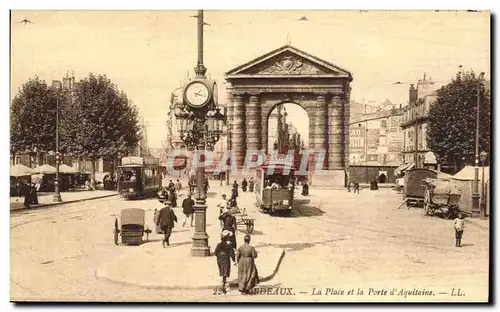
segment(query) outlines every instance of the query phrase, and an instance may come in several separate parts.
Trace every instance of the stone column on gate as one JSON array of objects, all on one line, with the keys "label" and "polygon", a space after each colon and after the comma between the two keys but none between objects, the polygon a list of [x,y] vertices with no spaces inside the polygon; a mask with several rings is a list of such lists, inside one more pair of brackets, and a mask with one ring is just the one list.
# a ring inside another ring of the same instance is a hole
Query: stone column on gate
[{"label": "stone column on gate", "polygon": [[249,102],[247,108],[246,114],[248,121],[248,127],[246,131],[247,138],[246,141],[246,150],[249,151],[249,150],[254,151],[262,149],[262,129],[261,112],[261,108],[258,95],[252,94],[249,98]]},{"label": "stone column on gate", "polygon": [[345,142],[346,137],[345,134],[345,120],[343,116],[342,101],[341,96],[335,95],[329,105],[328,110],[328,120],[329,118],[328,127],[329,128],[328,135],[328,143],[329,147],[328,156],[328,170],[340,169],[344,169],[344,152],[346,147]]},{"label": "stone column on gate", "polygon": [[342,107],[343,107],[342,113],[344,118],[343,119],[343,136],[344,140],[343,147],[343,158],[344,162],[343,165],[346,171],[349,167],[349,163],[350,139],[349,137],[350,133],[349,123],[350,111],[350,105],[349,101],[350,95],[350,87],[348,87],[348,90],[344,99],[343,98],[343,103]]},{"label": "stone column on gate", "polygon": [[[316,102],[316,108],[315,112],[316,114],[315,118],[314,137],[314,141],[315,159],[316,157],[315,166],[318,159],[318,153],[321,151],[327,151],[328,148],[326,138],[327,129],[326,116],[326,110],[327,108],[326,103],[326,99],[325,95],[317,95]],[[326,169],[324,162],[321,167],[321,169]]]},{"label": "stone column on gate", "polygon": [[233,109],[232,116],[233,120],[232,129],[232,149],[235,154],[237,167],[242,168],[244,163],[245,153],[246,138],[245,133],[245,109],[243,101],[243,96],[239,94],[234,94],[233,99]]}]

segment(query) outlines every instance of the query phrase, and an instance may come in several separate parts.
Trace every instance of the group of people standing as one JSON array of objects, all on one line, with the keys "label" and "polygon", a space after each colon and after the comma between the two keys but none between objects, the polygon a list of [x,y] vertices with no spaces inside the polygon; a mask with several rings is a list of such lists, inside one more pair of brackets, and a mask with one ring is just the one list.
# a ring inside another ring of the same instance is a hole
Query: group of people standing
[{"label": "group of people standing", "polygon": [[[243,180],[241,186],[242,186],[242,190],[243,192],[247,192],[247,188],[249,192],[253,192],[254,190],[255,182],[252,176],[248,182],[245,177]],[[235,181],[233,185],[233,189],[234,188],[234,184],[238,185],[236,181]]]},{"label": "group of people standing", "polygon": [[241,293],[248,294],[259,282],[259,278],[257,268],[255,262],[257,255],[256,249],[250,245],[251,237],[247,233],[244,237],[244,245],[238,248],[236,244],[236,221],[235,217],[231,215],[229,210],[226,207],[226,211],[219,217],[223,222],[223,229],[221,233],[221,238],[216,247],[215,252],[220,277],[222,277],[222,285],[221,289],[223,293],[227,293],[226,286],[227,280],[230,276],[231,272],[231,261],[238,266],[238,288]]}]

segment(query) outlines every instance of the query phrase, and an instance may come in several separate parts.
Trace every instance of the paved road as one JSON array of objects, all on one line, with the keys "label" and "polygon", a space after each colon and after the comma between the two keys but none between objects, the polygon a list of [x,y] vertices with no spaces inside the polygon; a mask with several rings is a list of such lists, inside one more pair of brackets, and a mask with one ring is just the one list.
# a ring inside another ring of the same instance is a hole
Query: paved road
[{"label": "paved road", "polygon": [[[11,300],[101,301],[276,301],[280,298],[288,301],[421,300],[453,301],[458,299],[450,295],[453,288],[466,294],[458,300],[483,300],[487,299],[488,263],[488,228],[468,225],[464,239],[465,247],[455,248],[451,221],[422,216],[419,210],[397,210],[401,197],[390,190],[365,191],[358,195],[341,191],[313,190],[310,198],[298,197],[301,204],[290,217],[272,217],[255,211],[251,194],[241,193],[240,202],[257,219],[252,243],[258,247],[269,243],[287,249],[287,254],[278,273],[271,282],[289,290],[281,289],[283,293],[291,291],[292,295],[278,297],[271,295],[242,296],[236,291],[231,291],[223,298],[208,290],[154,290],[130,286],[123,286],[95,279],[95,267],[114,258],[131,247],[116,247],[112,241],[112,229],[114,220],[125,207],[140,207],[147,210],[147,219],[158,206],[157,200],[124,201],[116,197],[61,206],[40,211],[16,214],[11,216]],[[414,290],[434,291],[434,295],[390,296],[390,291]],[[216,194],[228,189],[212,184],[212,193],[208,203],[212,208],[217,201]],[[216,225],[215,208],[207,217],[208,226]],[[353,296],[347,293],[354,289]],[[375,289],[381,291],[375,296]]]}]

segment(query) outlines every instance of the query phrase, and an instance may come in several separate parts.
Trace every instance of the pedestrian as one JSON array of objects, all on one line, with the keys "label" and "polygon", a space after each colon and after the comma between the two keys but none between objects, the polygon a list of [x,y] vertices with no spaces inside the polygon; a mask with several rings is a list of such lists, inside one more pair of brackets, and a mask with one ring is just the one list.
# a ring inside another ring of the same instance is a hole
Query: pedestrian
[{"label": "pedestrian", "polygon": [[359,195],[360,191],[360,186],[359,182],[355,181],[354,184],[354,188],[353,192],[356,193],[358,193]]},{"label": "pedestrian", "polygon": [[167,187],[169,190],[174,189],[175,189],[175,185],[172,180],[169,180],[169,183]]},{"label": "pedestrian", "polygon": [[35,184],[32,184],[30,190],[30,204],[38,205],[39,204],[38,200],[37,189]]},{"label": "pedestrian", "polygon": [[351,180],[349,179],[347,183],[347,191],[350,192],[351,192]]},{"label": "pedestrian", "polygon": [[169,241],[172,231],[174,227],[174,222],[178,222],[177,217],[174,212],[171,208],[171,203],[168,201],[165,202],[165,207],[160,210],[159,215],[159,221],[158,221],[161,229],[164,233],[164,238],[162,242],[164,248],[166,244],[168,246],[170,245],[170,241]]},{"label": "pedestrian", "polygon": [[179,179],[177,179],[177,181],[175,185],[175,189],[178,191],[180,191],[182,187],[182,185]]},{"label": "pedestrian", "polygon": [[185,219],[183,223],[183,227],[185,227],[187,220],[190,219],[190,226],[193,227],[193,220],[194,208],[193,208],[195,204],[194,200],[191,198],[191,194],[188,194],[188,197],[184,199],[182,203],[183,210],[184,216],[185,214]]},{"label": "pedestrian", "polygon": [[253,192],[254,190],[254,186],[255,182],[253,178],[254,177],[251,177],[249,183],[249,192]]},{"label": "pedestrian", "polygon": [[255,259],[257,258],[257,254],[256,249],[250,245],[251,237],[247,233],[244,238],[244,245],[239,248],[237,252],[236,261],[238,265],[238,286],[240,292],[246,294],[250,292],[259,282],[258,270],[255,264]]},{"label": "pedestrian", "polygon": [[204,184],[204,188],[205,194],[208,194],[208,189],[210,188],[209,183],[207,178],[205,178]]},{"label": "pedestrian", "polygon": [[24,202],[25,209],[26,208],[30,208],[31,200],[31,184],[29,181],[25,188],[23,188]]},{"label": "pedestrian", "polygon": [[223,220],[220,218],[223,214],[225,210],[228,206],[228,202],[226,194],[222,194],[222,198],[218,205],[219,209],[219,218],[221,226],[222,229],[223,227]]},{"label": "pedestrian", "polygon": [[237,196],[235,192],[233,192],[230,200],[229,201],[229,206],[230,208],[234,208],[237,207]]},{"label": "pedestrian", "polygon": [[461,241],[463,234],[465,226],[465,220],[463,214],[459,214],[459,216],[454,220],[453,225],[455,230],[456,246],[457,247],[461,247]]},{"label": "pedestrian", "polygon": [[232,246],[231,239],[232,232],[225,230],[223,230],[221,234],[221,239],[218,243],[215,250],[214,254],[216,255],[217,263],[219,270],[219,274],[222,279],[222,291],[225,295],[226,291],[226,282],[228,277],[230,277],[231,264],[231,260],[235,261],[235,254]]},{"label": "pedestrian", "polygon": [[169,190],[169,199],[171,202],[172,207],[177,207],[177,196],[176,192],[175,187],[171,187]]},{"label": "pedestrian", "polygon": [[238,188],[239,186],[236,180],[235,180],[233,184],[232,191],[232,192],[235,197],[238,197],[239,193],[238,195]]},{"label": "pedestrian", "polygon": [[242,182],[242,188],[243,192],[246,192],[247,190],[248,183],[245,177]]},{"label": "pedestrian", "polygon": [[233,244],[233,248],[235,249],[237,248],[236,237],[236,227],[237,227],[236,223],[236,219],[230,212],[230,208],[225,208],[223,214],[218,218],[223,221],[223,230],[227,230],[231,232],[233,234],[231,240]]},{"label": "pedestrian", "polygon": [[309,187],[307,181],[304,181],[304,183],[302,187],[302,196],[308,196],[309,194]]}]

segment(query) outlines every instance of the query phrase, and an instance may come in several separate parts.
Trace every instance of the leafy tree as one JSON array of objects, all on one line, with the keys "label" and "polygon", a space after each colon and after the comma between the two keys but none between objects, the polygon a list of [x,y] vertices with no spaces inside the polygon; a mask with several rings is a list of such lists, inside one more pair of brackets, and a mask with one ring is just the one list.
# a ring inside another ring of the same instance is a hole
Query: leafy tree
[{"label": "leafy tree", "polygon": [[55,121],[56,95],[51,88],[49,88],[45,81],[41,80],[36,76],[26,82],[20,89],[12,101],[10,109],[10,150],[12,154],[19,152],[29,152],[31,156],[36,152],[46,152],[54,150],[55,138]]},{"label": "leafy tree", "polygon": [[479,151],[483,150],[489,153],[490,149],[490,126],[491,122],[490,97],[489,91],[475,74],[473,71],[462,73],[458,73],[451,83],[438,90],[438,94],[437,101],[430,107],[428,129],[427,133],[428,139],[428,145],[442,163],[448,166],[454,166],[458,171],[466,165],[475,163],[475,154],[477,101],[478,91],[480,100]]},{"label": "leafy tree", "polygon": [[91,73],[88,77],[76,83],[74,89],[73,100],[65,106],[65,124],[62,134],[64,145],[64,150],[74,155],[89,158],[92,162],[92,174],[91,183],[93,189],[95,185],[95,161],[102,157],[116,157],[119,152],[124,153],[135,147],[141,138],[139,133],[140,127],[138,119],[138,112],[124,92],[119,91],[115,85],[104,75],[95,75]]}]

